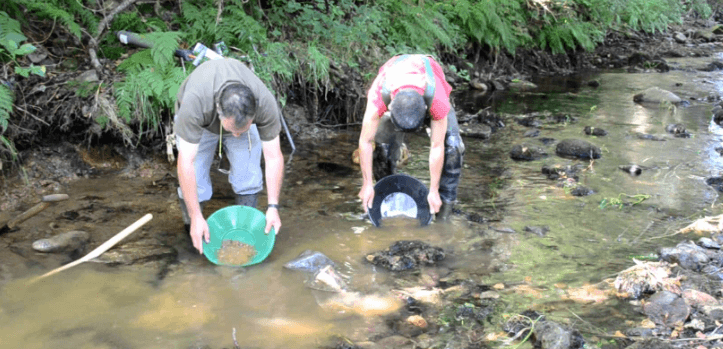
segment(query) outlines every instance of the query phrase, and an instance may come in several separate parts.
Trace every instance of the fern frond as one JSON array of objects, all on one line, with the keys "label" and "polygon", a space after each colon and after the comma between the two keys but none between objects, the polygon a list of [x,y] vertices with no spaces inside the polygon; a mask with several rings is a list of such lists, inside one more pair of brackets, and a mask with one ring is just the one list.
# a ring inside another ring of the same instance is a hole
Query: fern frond
[{"label": "fern frond", "polygon": [[0,84],[0,134],[4,133],[7,128],[9,120],[13,107],[14,96],[13,91],[4,85]]},{"label": "fern frond", "polygon": [[153,42],[153,46],[150,50],[152,59],[156,67],[164,68],[173,62],[173,56],[175,51],[178,47],[182,33],[178,32],[155,32],[146,34],[146,38]]},{"label": "fern frond", "polygon": [[81,38],[82,34],[81,26],[77,23],[76,23],[74,15],[64,10],[56,4],[44,1],[26,0],[14,0],[17,2],[25,6],[35,14],[33,15],[43,18],[48,18],[59,21],[67,28],[70,33],[79,38]]},{"label": "fern frond", "polygon": [[151,55],[151,50],[142,50],[142,51],[135,53],[118,65],[117,69],[124,72],[129,73],[137,73],[145,69],[153,66],[154,62]]}]

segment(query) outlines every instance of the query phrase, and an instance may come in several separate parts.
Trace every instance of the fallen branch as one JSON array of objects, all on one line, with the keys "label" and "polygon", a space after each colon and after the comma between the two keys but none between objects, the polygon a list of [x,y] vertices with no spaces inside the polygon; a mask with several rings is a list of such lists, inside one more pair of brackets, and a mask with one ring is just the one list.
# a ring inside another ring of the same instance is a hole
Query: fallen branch
[{"label": "fallen branch", "polygon": [[98,25],[97,30],[96,36],[91,36],[90,44],[88,50],[89,54],[91,58],[91,64],[96,70],[99,74],[102,73],[103,68],[98,59],[96,51],[98,47],[98,40],[102,35],[106,27],[109,27],[110,22],[113,20],[114,16],[127,8],[139,0],[125,0],[100,21]]}]

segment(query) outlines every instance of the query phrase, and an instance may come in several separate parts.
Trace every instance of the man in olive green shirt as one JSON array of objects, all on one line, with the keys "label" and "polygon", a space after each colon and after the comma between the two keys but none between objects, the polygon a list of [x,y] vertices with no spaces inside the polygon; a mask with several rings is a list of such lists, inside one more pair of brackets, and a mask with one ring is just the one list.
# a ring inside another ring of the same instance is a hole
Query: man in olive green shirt
[{"label": "man in olive green shirt", "polygon": [[281,114],[276,100],[260,79],[241,62],[233,59],[222,59],[205,62],[195,69],[182,84],[177,95],[174,131],[177,137],[179,191],[183,215],[195,248],[203,252],[202,240],[209,241],[209,227],[202,213],[201,204],[212,197],[210,170],[214,155],[222,145],[231,165],[229,180],[236,195],[236,204],[255,207],[257,203],[257,193],[263,189],[263,177],[260,164],[262,151],[264,158],[268,203],[265,232],[270,233],[272,226],[277,234],[281,226],[279,211],[279,197],[283,179],[284,161],[280,146]]}]

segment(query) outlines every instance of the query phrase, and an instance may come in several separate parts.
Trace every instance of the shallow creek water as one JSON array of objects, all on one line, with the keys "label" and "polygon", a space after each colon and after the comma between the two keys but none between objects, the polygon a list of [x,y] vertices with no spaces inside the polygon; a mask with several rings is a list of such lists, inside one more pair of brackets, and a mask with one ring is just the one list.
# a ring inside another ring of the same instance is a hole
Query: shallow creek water
[{"label": "shallow creek water", "polygon": [[[358,219],[360,175],[351,158],[358,133],[343,134],[333,141],[302,144],[287,165],[281,213],[283,226],[269,259],[249,268],[216,267],[194,251],[182,225],[176,199],[172,167],[155,167],[146,177],[126,178],[114,173],[76,181],[65,188],[72,200],[56,204],[21,225],[21,229],[0,237],[5,252],[0,260],[0,348],[146,348],[233,347],[233,330],[242,348],[317,348],[332,335],[362,338],[382,324],[380,315],[395,311],[396,291],[406,285],[393,274],[366,263],[364,257],[399,240],[420,240],[446,249],[448,257],[437,270],[453,271],[479,283],[508,285],[502,297],[510,314],[530,307],[606,330],[619,329],[625,319],[638,320],[625,303],[613,299],[601,302],[577,302],[565,299],[566,289],[597,283],[632,265],[632,257],[648,254],[687,237],[672,233],[699,217],[721,213],[718,193],[704,183],[707,177],[719,175],[723,162],[714,148],[720,145],[723,131],[711,121],[711,103],[699,101],[723,89],[720,72],[698,72],[710,59],[669,60],[672,66],[685,69],[662,74],[612,72],[591,76],[538,80],[539,89],[530,93],[501,93],[491,101],[493,111],[501,115],[546,111],[573,115],[577,122],[553,123],[544,120],[538,139],[522,137],[527,128],[510,120],[488,140],[465,139],[467,150],[458,208],[467,214],[476,213],[491,223],[473,223],[458,213],[449,225],[436,223],[424,228],[402,222],[375,229],[368,221]],[[67,256],[43,255],[30,250],[31,241],[74,229],[89,231],[93,249],[147,212],[155,218],[120,244],[148,238],[178,249],[178,262],[159,280],[152,267],[112,267],[89,262],[32,284],[30,279],[73,260]],[[335,261],[351,290],[367,296],[376,296],[374,305],[363,307],[324,306],[333,295],[305,287],[306,274],[284,269],[282,265],[307,249],[320,251]],[[541,174],[542,165],[573,165],[580,162],[554,156],[554,145],[544,146],[539,137],[586,139],[604,149],[602,159],[584,163],[586,169],[579,174],[581,183],[596,193],[585,197],[574,197]],[[653,85],[672,91],[684,98],[696,97],[688,107],[643,106],[633,103],[632,96]],[[409,136],[411,159],[402,170],[428,183],[428,138],[420,134]],[[512,145],[524,142],[542,146],[551,154],[547,159],[515,163],[508,155]],[[232,202],[228,185],[220,173],[214,172],[215,195],[204,211],[207,215]],[[631,204],[634,200],[624,195],[650,195],[641,204],[601,208],[602,199],[618,198]],[[693,138],[676,138],[665,133],[666,124],[683,123]],[[459,94],[456,105],[473,113],[481,107],[472,95]],[[648,168],[635,178],[617,167],[633,163]],[[602,138],[583,134],[583,126],[601,127],[610,133]],[[550,231],[543,237],[523,231],[525,226],[548,226]],[[636,131],[667,137],[665,142],[637,139]],[[592,79],[600,81],[600,87],[567,87]],[[80,214],[67,220],[67,211]],[[334,169],[329,163],[346,166]]]}]

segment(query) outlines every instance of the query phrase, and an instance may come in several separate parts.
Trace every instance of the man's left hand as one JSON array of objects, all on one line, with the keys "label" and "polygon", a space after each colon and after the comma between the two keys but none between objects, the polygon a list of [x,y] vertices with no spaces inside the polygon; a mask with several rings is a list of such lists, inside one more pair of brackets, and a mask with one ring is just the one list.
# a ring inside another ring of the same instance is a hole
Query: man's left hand
[{"label": "man's left hand", "polygon": [[428,194],[427,198],[429,205],[431,214],[435,214],[439,211],[442,204],[442,202],[438,191],[436,191],[430,190],[429,194]]},{"label": "man's left hand", "polygon": [[281,222],[278,210],[279,209],[271,207],[267,209],[266,216],[266,221],[265,234],[269,234],[273,226],[276,235],[278,234],[281,226]]}]

